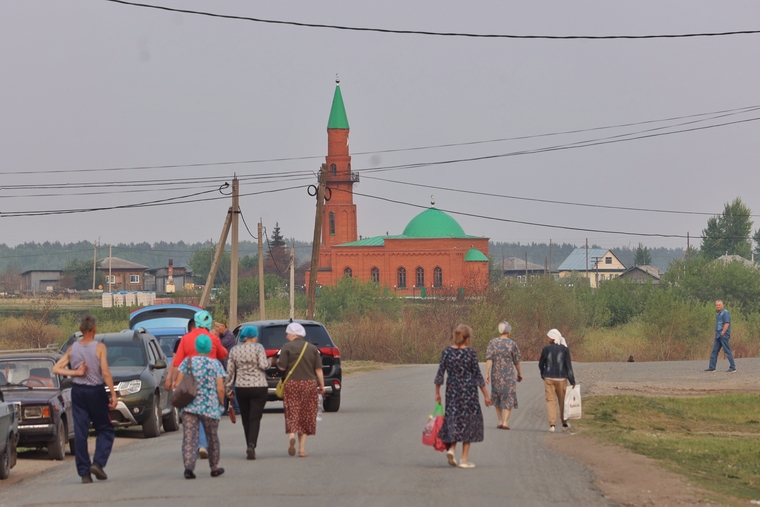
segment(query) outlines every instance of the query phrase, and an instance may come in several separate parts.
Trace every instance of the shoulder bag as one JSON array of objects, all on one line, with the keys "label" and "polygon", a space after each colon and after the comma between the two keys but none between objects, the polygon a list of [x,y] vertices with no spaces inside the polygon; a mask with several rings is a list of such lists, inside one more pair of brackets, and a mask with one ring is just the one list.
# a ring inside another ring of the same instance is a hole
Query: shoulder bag
[{"label": "shoulder bag", "polygon": [[171,398],[171,404],[177,408],[184,408],[192,403],[197,394],[197,389],[195,380],[192,371],[192,357],[188,359],[188,374],[184,375],[182,380],[178,386],[172,391]]},{"label": "shoulder bag", "polygon": [[284,397],[284,386],[295,369],[303,356],[307,347],[308,347],[308,341],[304,346],[296,362],[290,370],[284,380],[281,378],[276,387],[276,391],[275,393],[278,398],[281,399]]}]

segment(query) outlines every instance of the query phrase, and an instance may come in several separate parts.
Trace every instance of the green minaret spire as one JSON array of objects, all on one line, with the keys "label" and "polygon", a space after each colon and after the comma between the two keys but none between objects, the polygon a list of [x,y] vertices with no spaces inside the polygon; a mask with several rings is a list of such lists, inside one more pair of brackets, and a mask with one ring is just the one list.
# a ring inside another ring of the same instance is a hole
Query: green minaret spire
[{"label": "green minaret spire", "polygon": [[327,128],[330,129],[350,129],[342,97],[341,91],[339,85],[336,85],[333,101]]}]

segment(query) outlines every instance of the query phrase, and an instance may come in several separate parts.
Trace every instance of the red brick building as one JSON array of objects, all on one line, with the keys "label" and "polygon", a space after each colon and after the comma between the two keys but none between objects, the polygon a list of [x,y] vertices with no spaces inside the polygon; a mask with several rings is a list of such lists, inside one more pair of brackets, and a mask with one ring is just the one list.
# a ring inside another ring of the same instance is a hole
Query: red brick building
[{"label": "red brick building", "polygon": [[349,152],[349,126],[340,88],[336,86],[328,125],[327,186],[332,190],[323,208],[321,241],[317,284],[330,286],[343,276],[355,277],[363,281],[372,281],[393,289],[400,295],[421,296],[458,292],[473,293],[481,292],[488,286],[488,238],[467,235],[454,218],[432,206],[416,216],[409,222],[401,234],[357,239],[357,208],[353,201],[353,185],[359,181],[359,175],[351,170],[351,158]]}]

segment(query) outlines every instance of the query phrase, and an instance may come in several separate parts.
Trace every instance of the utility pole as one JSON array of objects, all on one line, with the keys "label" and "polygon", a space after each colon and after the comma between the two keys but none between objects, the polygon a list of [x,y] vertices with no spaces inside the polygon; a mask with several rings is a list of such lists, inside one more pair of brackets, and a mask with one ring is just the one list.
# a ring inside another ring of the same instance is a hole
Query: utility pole
[{"label": "utility pole", "polygon": [[585,269],[585,273],[586,279],[590,281],[588,271],[588,240],[586,237],[585,248],[585,254],[586,258]]},{"label": "utility pole", "polygon": [[204,287],[199,305],[204,308],[209,304],[210,293],[213,286],[216,273],[220,264],[232,220],[233,210],[230,206],[225,220],[217,249],[215,253],[209,273]]},{"label": "utility pole", "polygon": [[291,320],[295,318],[295,298],[294,294],[295,272],[295,251],[294,247],[291,247],[290,256],[290,318]]},{"label": "utility pole", "polygon": [[234,330],[237,326],[238,314],[237,310],[238,306],[238,246],[239,241],[238,232],[239,221],[238,218],[240,213],[239,204],[239,183],[236,175],[233,176],[232,191],[232,221],[231,228],[232,232],[231,243],[230,288],[230,310],[228,321],[228,327]]},{"label": "utility pole", "polygon": [[525,279],[527,285],[528,279],[528,255],[526,250],[525,255]]},{"label": "utility pole", "polygon": [[551,273],[553,270],[552,249],[552,241],[550,238],[549,249],[549,272]]},{"label": "utility pole", "polygon": [[94,242],[94,250],[93,269],[92,290],[94,293],[96,286],[96,275],[97,253],[97,242]]},{"label": "utility pole", "polygon": [[113,282],[112,271],[112,245],[109,245],[109,272],[108,270],[109,276],[109,292],[113,292],[113,288],[112,286]]},{"label": "utility pole", "polygon": [[316,303],[316,288],[319,264],[319,253],[321,238],[322,217],[327,173],[327,164],[322,164],[319,177],[319,183],[317,191],[317,200],[311,264],[310,269],[310,276],[308,296],[307,319],[313,320],[314,316]]},{"label": "utility pole", "polygon": [[261,217],[258,226],[258,265],[259,287],[260,320],[265,320],[265,303],[264,278],[263,242],[264,240],[263,233],[263,223]]},{"label": "utility pole", "polygon": [[687,246],[686,257],[687,261],[690,260],[690,241],[689,232],[687,232]]}]

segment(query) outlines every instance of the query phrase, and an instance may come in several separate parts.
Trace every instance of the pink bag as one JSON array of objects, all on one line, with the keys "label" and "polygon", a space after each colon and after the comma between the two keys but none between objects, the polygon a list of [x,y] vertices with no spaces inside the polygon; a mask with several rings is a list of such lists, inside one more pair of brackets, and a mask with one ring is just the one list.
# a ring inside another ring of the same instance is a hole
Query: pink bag
[{"label": "pink bag", "polygon": [[440,403],[437,403],[433,414],[428,421],[423,431],[422,442],[425,445],[432,446],[436,450],[441,452],[446,449],[446,445],[438,438],[438,434],[443,424],[444,417],[443,416],[444,413],[443,408]]}]

